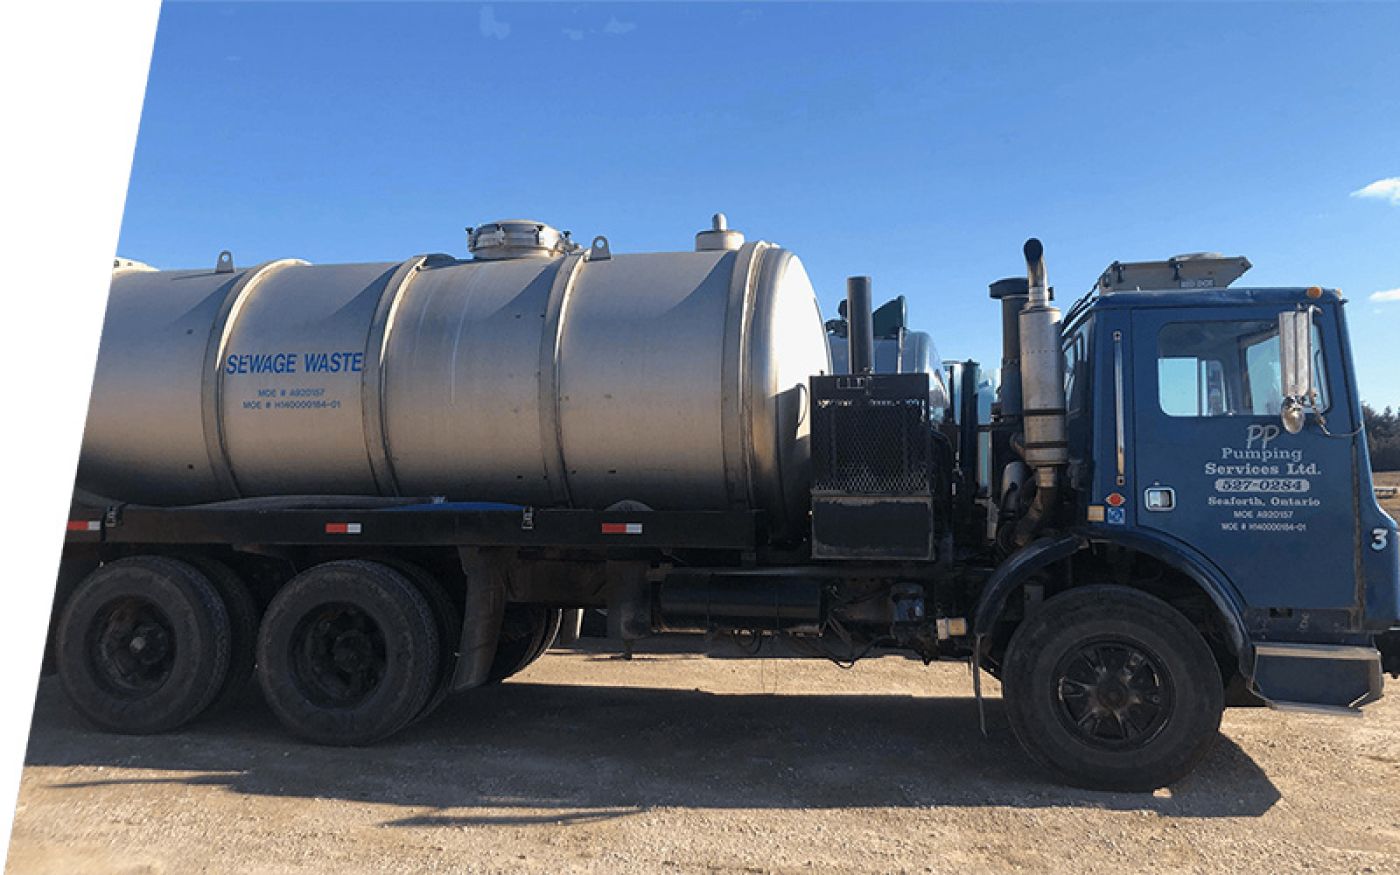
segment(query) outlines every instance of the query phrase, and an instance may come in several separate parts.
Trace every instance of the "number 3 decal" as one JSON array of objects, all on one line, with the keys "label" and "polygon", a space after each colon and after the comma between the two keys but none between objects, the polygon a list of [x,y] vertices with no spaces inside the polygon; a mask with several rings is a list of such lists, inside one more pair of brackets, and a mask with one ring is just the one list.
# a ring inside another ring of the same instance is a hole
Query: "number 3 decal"
[{"label": "number 3 decal", "polygon": [[1389,530],[1385,528],[1374,528],[1372,534],[1371,550],[1379,552],[1385,550],[1388,545]]}]

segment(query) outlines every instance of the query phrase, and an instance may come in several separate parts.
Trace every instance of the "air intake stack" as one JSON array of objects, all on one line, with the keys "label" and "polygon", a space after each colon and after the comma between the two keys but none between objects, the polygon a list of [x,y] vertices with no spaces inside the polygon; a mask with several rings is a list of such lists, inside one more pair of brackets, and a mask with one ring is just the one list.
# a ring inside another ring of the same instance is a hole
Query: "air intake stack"
[{"label": "air intake stack", "polygon": [[847,306],[849,370],[851,374],[868,374],[874,371],[873,295],[871,278],[867,276],[854,276],[847,279]]}]

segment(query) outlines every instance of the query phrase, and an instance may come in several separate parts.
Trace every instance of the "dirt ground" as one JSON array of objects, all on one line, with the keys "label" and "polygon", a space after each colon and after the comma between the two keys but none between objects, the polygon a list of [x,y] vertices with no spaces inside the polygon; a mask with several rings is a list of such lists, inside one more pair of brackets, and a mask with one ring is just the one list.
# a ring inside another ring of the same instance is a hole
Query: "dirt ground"
[{"label": "dirt ground", "polygon": [[93,732],[68,706],[54,678],[42,681],[10,849],[10,873],[301,872],[1113,872],[1400,872],[1400,697],[1381,701],[1359,720],[1254,710],[1229,710],[1219,744],[1197,773],[1170,791],[1141,795],[1076,791],[1051,784],[1029,764],[1010,736],[995,683],[989,681],[988,739],[979,734],[967,669],[887,657],[862,662],[849,672],[815,661],[720,659],[674,653],[642,654],[627,663],[597,649],[552,652],[513,682],[449,702],[429,719],[381,746],[365,750],[316,748],[288,739],[252,689],[235,712],[162,737],[120,737]]}]

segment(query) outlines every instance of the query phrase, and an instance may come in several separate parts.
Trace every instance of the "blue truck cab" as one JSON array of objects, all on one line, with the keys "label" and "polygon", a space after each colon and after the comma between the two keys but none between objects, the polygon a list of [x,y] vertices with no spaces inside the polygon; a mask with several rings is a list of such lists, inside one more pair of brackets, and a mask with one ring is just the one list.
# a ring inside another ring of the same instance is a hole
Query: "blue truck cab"
[{"label": "blue truck cab", "polygon": [[[1072,311],[1063,326],[1069,483],[1074,499],[1072,533],[1089,541],[1152,556],[1195,581],[1214,605],[1219,631],[1231,641],[1240,692],[1281,708],[1350,712],[1381,696],[1383,650],[1388,668],[1395,669],[1392,629],[1400,625],[1400,558],[1396,524],[1376,502],[1342,297],[1339,291],[1319,288],[1222,288],[1122,289],[1102,280],[1095,292]],[[1310,397],[1292,402],[1285,393],[1282,345],[1296,316],[1311,324],[1296,338],[1309,371]],[[1294,432],[1285,420],[1290,402],[1299,406]]]}]

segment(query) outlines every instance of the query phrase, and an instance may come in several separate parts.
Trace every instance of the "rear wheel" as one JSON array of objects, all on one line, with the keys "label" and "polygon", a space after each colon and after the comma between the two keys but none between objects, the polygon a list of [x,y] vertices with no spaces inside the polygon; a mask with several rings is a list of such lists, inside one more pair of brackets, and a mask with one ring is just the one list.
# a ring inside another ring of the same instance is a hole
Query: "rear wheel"
[{"label": "rear wheel", "polygon": [[221,690],[229,669],[231,632],[228,613],[211,580],[189,563],[163,557],[133,557],[108,563],[90,574],[77,588],[62,614],[56,657],[61,682],[75,708],[93,723],[108,730],[130,733],[152,733],[176,729],[202,712]]},{"label": "rear wheel", "polygon": [[1051,599],[1024,620],[1009,643],[1002,674],[1008,716],[1017,739],[1033,759],[1070,784],[1099,789],[1147,791],[1183,778],[1205,755],[1217,736],[1223,705],[1223,690],[1218,665],[1204,639],[1185,617],[1160,599],[1125,587],[1094,586],[1077,589]]},{"label": "rear wheel", "polygon": [[258,607],[250,591],[240,576],[224,563],[203,557],[185,557],[184,560],[195,566],[207,577],[218,593],[228,613],[230,628],[230,661],[226,677],[208,710],[217,711],[226,707],[246,689],[254,671],[259,615]]},{"label": "rear wheel", "polygon": [[562,620],[562,610],[529,605],[510,605],[506,609],[496,653],[486,683],[498,683],[522,671],[545,653],[557,637]]},{"label": "rear wheel", "polygon": [[363,745],[379,741],[400,730],[424,708],[438,681],[438,635],[432,609],[420,591],[404,575],[383,564],[358,560],[328,562],[303,572],[283,587],[269,606],[261,626],[258,645],[258,678],[269,705],[288,730],[313,742],[337,745]]},{"label": "rear wheel", "polygon": [[388,559],[386,563],[412,581],[428,603],[434,616],[439,644],[438,681],[428,701],[412,721],[416,723],[428,717],[449,696],[462,630],[462,612],[453,601],[446,589],[435,575],[420,566],[411,563]]}]

